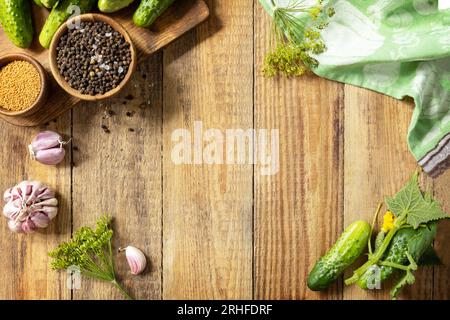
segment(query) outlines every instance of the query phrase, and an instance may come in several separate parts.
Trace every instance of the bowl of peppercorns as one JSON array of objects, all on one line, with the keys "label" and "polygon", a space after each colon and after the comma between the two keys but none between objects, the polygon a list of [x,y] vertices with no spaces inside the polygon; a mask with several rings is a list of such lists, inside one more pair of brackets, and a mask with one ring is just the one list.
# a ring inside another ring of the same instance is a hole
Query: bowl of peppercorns
[{"label": "bowl of peppercorns", "polygon": [[58,84],[69,94],[82,100],[93,101],[104,100],[118,94],[129,81],[136,67],[137,61],[136,53],[130,37],[124,27],[109,17],[99,14],[84,14],[69,20],[58,29],[52,41],[50,48],[50,66],[54,77]]}]

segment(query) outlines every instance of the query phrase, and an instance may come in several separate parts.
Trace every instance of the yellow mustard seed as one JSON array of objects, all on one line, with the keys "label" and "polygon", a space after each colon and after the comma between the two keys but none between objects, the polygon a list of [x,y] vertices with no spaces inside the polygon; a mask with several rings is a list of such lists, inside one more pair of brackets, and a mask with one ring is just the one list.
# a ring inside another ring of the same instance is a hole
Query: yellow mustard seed
[{"label": "yellow mustard seed", "polygon": [[9,111],[21,111],[31,106],[36,100],[41,90],[41,81],[39,73],[35,67],[31,63],[24,61],[13,61],[0,69],[0,107]]}]

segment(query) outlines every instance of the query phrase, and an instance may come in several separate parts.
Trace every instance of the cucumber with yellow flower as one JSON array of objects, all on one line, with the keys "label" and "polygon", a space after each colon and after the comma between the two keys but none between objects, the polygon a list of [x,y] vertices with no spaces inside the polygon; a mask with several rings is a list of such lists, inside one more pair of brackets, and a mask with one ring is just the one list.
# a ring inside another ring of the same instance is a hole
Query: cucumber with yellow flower
[{"label": "cucumber with yellow flower", "polygon": [[[433,243],[436,236],[438,220],[449,219],[449,215],[443,211],[440,204],[428,193],[421,190],[418,183],[419,173],[416,173],[402,190],[393,197],[385,200],[388,210],[384,216],[381,229],[376,237],[374,248],[372,250],[372,235],[377,217],[383,205],[379,205],[369,236],[362,235],[358,242],[367,239],[367,245],[368,257],[366,262],[354,271],[352,276],[345,281],[346,285],[356,284],[363,289],[381,289],[384,281],[397,275],[397,282],[391,290],[391,296],[394,300],[405,286],[414,284],[415,280],[414,272],[422,265],[432,265],[439,264],[440,260],[433,248]],[[350,239],[348,244],[342,243],[342,239],[339,239],[340,245],[350,245],[355,243],[355,239]],[[314,268],[310,275],[318,276]],[[328,286],[320,286],[320,291]],[[321,279],[314,279],[320,283]]]}]

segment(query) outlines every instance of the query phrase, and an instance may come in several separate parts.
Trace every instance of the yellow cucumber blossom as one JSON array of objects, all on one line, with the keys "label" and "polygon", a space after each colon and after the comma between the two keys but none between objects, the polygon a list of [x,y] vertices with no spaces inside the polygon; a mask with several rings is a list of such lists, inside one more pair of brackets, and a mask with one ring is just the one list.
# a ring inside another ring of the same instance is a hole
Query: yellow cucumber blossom
[{"label": "yellow cucumber blossom", "polygon": [[383,219],[383,223],[382,230],[385,234],[394,228],[395,217],[393,213],[389,211],[387,211],[384,216]]}]

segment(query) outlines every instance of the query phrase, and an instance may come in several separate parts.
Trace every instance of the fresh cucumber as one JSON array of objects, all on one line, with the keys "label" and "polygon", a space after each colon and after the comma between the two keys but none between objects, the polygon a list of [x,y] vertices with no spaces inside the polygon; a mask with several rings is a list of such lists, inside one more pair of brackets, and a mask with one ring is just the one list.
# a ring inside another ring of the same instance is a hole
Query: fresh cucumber
[{"label": "fresh cucumber", "polygon": [[59,0],[39,0],[42,4],[45,7],[49,9],[52,9],[58,1]]},{"label": "fresh cucumber", "polygon": [[308,277],[307,284],[310,289],[314,291],[324,290],[342,274],[344,270],[356,261],[360,257],[367,245],[371,227],[366,221],[358,221],[353,223],[348,227],[346,229],[330,250],[323,257],[318,260]]},{"label": "fresh cucumber", "polygon": [[31,11],[31,3],[27,0],[0,0],[0,23],[9,39],[18,47],[27,48],[31,45],[33,38],[34,32]]},{"label": "fresh cucumber", "polygon": [[154,23],[156,19],[164,13],[175,0],[142,0],[138,8],[133,17],[134,24],[140,27],[150,27]]},{"label": "fresh cucumber", "polygon": [[89,12],[92,8],[96,1],[94,0],[61,0],[53,8],[40,34],[39,39],[40,44],[45,48],[49,48],[53,37],[56,32],[60,26],[70,18],[73,14],[72,9],[71,11],[72,6],[77,6],[80,10],[80,14]]},{"label": "fresh cucumber", "polygon": [[101,12],[110,13],[112,13],[120,10],[124,8],[129,6],[134,0],[99,0],[98,3],[98,7]]},{"label": "fresh cucumber", "polygon": [[[388,249],[381,260],[402,265],[409,265],[409,261],[407,255],[408,252],[417,263],[422,256],[431,246],[436,234],[436,226],[434,223],[426,227],[422,227],[418,229],[408,228],[400,229],[393,238]],[[375,276],[375,268],[370,268],[357,282],[358,286],[364,289],[368,289],[373,281]],[[382,282],[388,279],[398,270],[389,266],[380,266],[379,269],[378,281]]]}]

